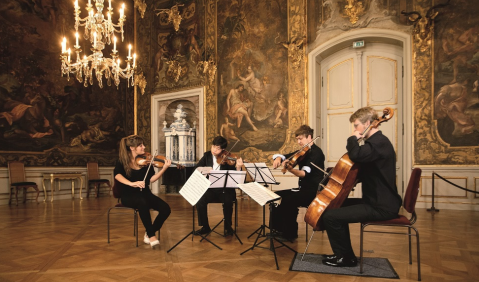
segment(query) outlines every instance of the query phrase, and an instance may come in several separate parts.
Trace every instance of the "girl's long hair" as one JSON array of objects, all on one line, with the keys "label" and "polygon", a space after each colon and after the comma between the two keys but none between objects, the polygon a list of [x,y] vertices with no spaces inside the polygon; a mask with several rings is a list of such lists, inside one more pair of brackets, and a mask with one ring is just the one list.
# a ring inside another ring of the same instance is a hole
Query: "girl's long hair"
[{"label": "girl's long hair", "polygon": [[121,139],[120,143],[119,152],[119,160],[122,164],[128,177],[131,175],[132,168],[131,167],[133,161],[132,151],[131,153],[130,147],[137,147],[144,143],[144,142],[143,138],[137,135],[131,135]]}]

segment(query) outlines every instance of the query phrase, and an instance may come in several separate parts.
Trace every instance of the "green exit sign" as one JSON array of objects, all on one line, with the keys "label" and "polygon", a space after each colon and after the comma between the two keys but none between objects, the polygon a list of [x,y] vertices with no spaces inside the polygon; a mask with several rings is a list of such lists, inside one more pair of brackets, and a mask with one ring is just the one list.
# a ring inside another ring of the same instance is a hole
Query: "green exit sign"
[{"label": "green exit sign", "polygon": [[360,48],[365,46],[363,45],[365,45],[363,40],[361,41],[359,41],[353,42],[353,48]]}]

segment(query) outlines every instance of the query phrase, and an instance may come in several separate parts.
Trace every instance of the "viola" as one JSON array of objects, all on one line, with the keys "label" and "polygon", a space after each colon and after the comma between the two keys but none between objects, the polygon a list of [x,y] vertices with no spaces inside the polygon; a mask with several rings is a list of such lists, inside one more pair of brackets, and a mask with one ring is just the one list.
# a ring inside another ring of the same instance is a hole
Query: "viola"
[{"label": "viola", "polygon": [[[316,197],[311,203],[306,211],[304,219],[306,223],[312,226],[315,231],[324,230],[323,226],[321,224],[320,217],[326,209],[333,209],[341,207],[344,201],[348,196],[352,189],[357,183],[357,177],[359,166],[350,160],[349,156],[346,152],[340,159],[333,169],[326,176],[320,184],[323,188],[323,190],[317,193]],[[371,128],[377,128],[382,123],[392,118],[394,111],[388,107],[383,110],[383,116],[372,122],[368,128],[362,133],[363,137]],[[325,186],[321,184],[327,179],[329,179],[327,184]]]},{"label": "viola", "polygon": [[310,149],[310,147],[309,146],[305,146],[300,150],[298,150],[284,166],[281,171],[282,171],[283,174],[285,174],[287,170],[288,170],[295,167],[299,161],[300,162],[304,158],[306,154]]},{"label": "viola", "polygon": [[[166,158],[166,157],[159,155],[152,157],[151,153],[145,152],[144,154],[136,156],[135,160],[138,166],[146,166],[150,165],[150,163],[154,166],[158,168],[162,168],[164,165]],[[179,169],[183,169],[185,167],[184,166],[178,163],[172,162],[172,165],[177,165],[175,166]]]},{"label": "viola", "polygon": [[281,170],[283,174],[285,174],[287,170],[294,168],[297,164],[299,162],[304,158],[306,154],[310,149],[312,147],[308,146],[313,143],[315,140],[319,138],[319,136],[318,136],[306,144],[299,150],[287,159],[288,161]]}]

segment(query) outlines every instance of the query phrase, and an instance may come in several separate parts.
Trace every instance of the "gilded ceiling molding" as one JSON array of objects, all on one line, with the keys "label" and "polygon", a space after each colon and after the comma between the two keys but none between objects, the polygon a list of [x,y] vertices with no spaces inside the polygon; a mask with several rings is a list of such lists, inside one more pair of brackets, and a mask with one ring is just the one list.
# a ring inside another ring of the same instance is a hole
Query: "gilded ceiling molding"
[{"label": "gilded ceiling molding", "polygon": [[[205,152],[213,139],[217,135],[217,98],[215,78],[214,77],[210,83],[205,83],[205,110],[204,108],[205,115],[204,119],[205,129]],[[205,50],[215,50],[215,54],[217,49],[216,35],[216,31],[217,23],[216,19],[217,1],[215,0],[207,0],[205,7]]]}]

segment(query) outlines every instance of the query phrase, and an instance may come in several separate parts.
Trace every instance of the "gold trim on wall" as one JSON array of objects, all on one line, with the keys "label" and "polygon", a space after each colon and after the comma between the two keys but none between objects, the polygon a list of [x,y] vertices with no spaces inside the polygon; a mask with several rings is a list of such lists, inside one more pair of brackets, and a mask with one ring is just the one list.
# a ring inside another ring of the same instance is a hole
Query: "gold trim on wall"
[{"label": "gold trim on wall", "polygon": [[[205,91],[204,110],[205,114],[204,121],[205,128],[204,143],[204,150],[207,151],[212,141],[217,134],[217,97],[216,76],[212,83],[207,83],[205,87]],[[215,50],[215,61],[218,61],[217,52],[217,32],[216,34],[217,26],[217,0],[207,0],[205,7],[205,50]]]}]

